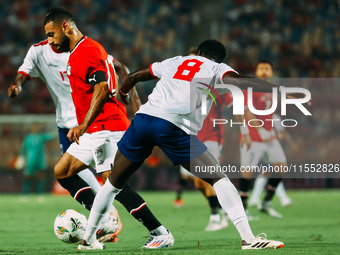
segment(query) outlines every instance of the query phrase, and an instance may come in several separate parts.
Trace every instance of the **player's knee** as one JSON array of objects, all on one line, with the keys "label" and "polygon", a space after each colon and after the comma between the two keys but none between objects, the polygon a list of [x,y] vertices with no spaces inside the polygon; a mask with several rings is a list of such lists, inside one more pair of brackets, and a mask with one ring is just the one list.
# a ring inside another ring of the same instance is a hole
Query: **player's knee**
[{"label": "player's knee", "polygon": [[110,172],[112,171],[106,171],[101,173],[103,182],[104,184],[110,175],[112,173]]},{"label": "player's knee", "polygon": [[65,178],[69,176],[70,176],[70,174],[69,167],[61,162],[62,161],[58,161],[54,167],[54,172],[56,179],[60,179]]}]

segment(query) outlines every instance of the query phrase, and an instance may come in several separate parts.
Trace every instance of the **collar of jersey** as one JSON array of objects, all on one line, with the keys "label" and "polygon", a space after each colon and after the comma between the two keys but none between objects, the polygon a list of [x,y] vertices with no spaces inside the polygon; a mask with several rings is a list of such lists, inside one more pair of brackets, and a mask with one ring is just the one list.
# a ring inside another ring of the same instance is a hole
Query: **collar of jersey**
[{"label": "collar of jersey", "polygon": [[81,43],[82,42],[87,38],[85,35],[77,42],[77,43],[74,48],[70,53],[71,55]]}]

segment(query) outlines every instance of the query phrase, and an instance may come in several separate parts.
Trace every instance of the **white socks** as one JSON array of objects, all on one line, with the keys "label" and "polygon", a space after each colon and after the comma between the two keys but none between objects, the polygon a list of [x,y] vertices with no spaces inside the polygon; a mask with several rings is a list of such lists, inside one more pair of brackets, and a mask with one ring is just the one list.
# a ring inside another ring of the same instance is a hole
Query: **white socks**
[{"label": "white socks", "polygon": [[[262,175],[261,175],[257,177],[254,183],[254,186],[253,191],[251,197],[249,201],[250,204],[253,203],[260,201],[260,197],[265,188],[266,184],[267,184],[268,178]],[[281,181],[277,187],[275,193],[277,195],[281,202],[282,204],[282,201],[289,199],[289,198],[285,190],[283,182]]]},{"label": "white socks", "polygon": [[89,243],[93,243],[96,239],[96,230],[100,223],[106,215],[106,213],[111,207],[115,197],[121,190],[116,188],[111,184],[109,180],[107,180],[97,194],[94,201],[89,217],[86,231],[84,235],[83,239]]},{"label": "white socks", "polygon": [[220,220],[220,215],[218,214],[211,214],[210,217],[210,219],[208,220],[216,222],[220,222],[221,218]]},{"label": "white socks", "polygon": [[98,193],[98,192],[101,187],[101,186],[95,176],[90,169],[87,168],[79,172],[78,175],[81,178],[87,183],[88,183],[92,190],[95,194]]},{"label": "white socks", "polygon": [[254,240],[255,237],[252,232],[248,222],[247,216],[244,210],[241,199],[235,187],[228,178],[223,178],[216,182],[213,186],[216,192],[219,202],[222,207],[228,214],[231,220],[235,226],[240,235],[242,239],[248,243]]},{"label": "white socks", "polygon": [[289,199],[289,198],[284,187],[283,181],[281,181],[278,185],[276,189],[276,194],[279,198],[282,204],[282,201],[286,200],[284,199]]},{"label": "white socks", "polygon": [[256,203],[260,202],[260,198],[262,193],[264,190],[268,180],[268,178],[262,175],[259,175],[255,180],[253,190],[250,198],[249,201],[250,205],[252,203],[256,204]]},{"label": "white socks", "polygon": [[160,235],[166,235],[168,234],[168,230],[162,225],[158,227],[159,228],[154,229],[151,231],[149,231],[153,234]]}]

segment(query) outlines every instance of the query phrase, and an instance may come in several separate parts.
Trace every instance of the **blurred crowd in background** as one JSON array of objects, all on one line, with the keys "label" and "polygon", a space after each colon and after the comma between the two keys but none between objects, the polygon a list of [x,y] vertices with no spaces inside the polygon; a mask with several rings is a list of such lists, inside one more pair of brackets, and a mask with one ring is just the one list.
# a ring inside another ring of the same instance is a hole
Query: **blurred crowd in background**
[{"label": "blurred crowd in background", "polygon": [[[55,109],[49,93],[40,80],[32,79],[19,97],[14,100],[7,98],[7,88],[14,79],[17,71],[31,45],[46,39],[43,26],[44,16],[48,9],[58,6],[64,7],[72,13],[79,28],[84,34],[100,42],[107,52],[123,63],[132,71],[172,56],[185,55],[188,49],[204,39],[219,39],[228,49],[227,63],[242,74],[253,74],[258,60],[264,59],[272,61],[276,77],[293,78],[336,78],[317,80],[311,87],[313,102],[311,110],[313,117],[295,116],[292,111],[290,118],[301,117],[302,126],[288,130],[299,146],[287,150],[288,161],[297,162],[337,162],[340,140],[338,133],[340,127],[339,92],[340,60],[339,56],[340,48],[338,23],[340,25],[339,2],[335,0],[235,0],[231,1],[213,0],[207,2],[202,0],[172,0],[168,1],[154,0],[41,0],[37,1],[23,0],[1,0],[0,5],[0,114],[54,114]],[[240,151],[233,149],[236,145],[225,149],[226,160],[231,159],[237,163]],[[2,140],[17,136],[14,129],[1,126],[0,135]],[[138,88],[143,103],[147,100],[147,96],[151,91],[154,83]],[[226,141],[237,143],[238,135],[236,130],[226,130]],[[2,143],[1,154],[9,148]]]}]

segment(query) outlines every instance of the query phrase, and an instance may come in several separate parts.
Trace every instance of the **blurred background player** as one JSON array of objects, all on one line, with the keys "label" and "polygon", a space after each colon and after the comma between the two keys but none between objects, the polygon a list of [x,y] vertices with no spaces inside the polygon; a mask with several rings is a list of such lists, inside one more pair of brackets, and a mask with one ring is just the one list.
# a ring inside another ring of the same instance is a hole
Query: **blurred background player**
[{"label": "blurred background player", "polygon": [[42,196],[45,190],[46,179],[47,159],[46,151],[45,146],[47,142],[57,137],[57,135],[53,133],[47,133],[41,131],[39,126],[36,122],[31,125],[31,131],[24,137],[20,152],[19,157],[24,158],[25,165],[23,172],[23,180],[22,185],[23,201],[27,201],[31,189],[31,185],[36,181],[38,198],[37,198],[39,202],[43,202],[44,198]]},{"label": "blurred background player", "polygon": [[[268,180],[267,175],[261,174],[256,177],[251,195],[249,199],[248,206],[260,206],[261,203],[260,200],[261,195],[264,190]],[[281,117],[277,114],[273,113],[273,119],[279,120],[274,122],[274,127],[273,131],[275,131],[275,135],[280,142],[287,142],[291,147],[295,147],[297,150],[297,146],[289,134],[281,124]],[[276,194],[279,199],[282,206],[288,206],[292,204],[292,200],[287,194],[284,185],[283,179],[279,184],[276,189]]]},{"label": "blurred background player", "polygon": [[[251,125],[256,127],[248,126],[248,131],[241,132],[241,139],[247,140],[251,139],[251,145],[249,149],[244,145],[241,145],[241,167],[251,166],[257,166],[262,159],[273,166],[279,166],[286,165],[286,157],[280,144],[276,138],[271,122],[265,121],[265,119],[272,119],[273,114],[267,115],[253,115],[247,107],[247,93],[244,93],[245,97],[245,121],[253,120]],[[259,206],[260,211],[268,213],[271,216],[277,218],[282,218],[282,215],[273,208],[271,202],[276,190],[278,184],[282,181],[282,177],[278,174],[274,175],[272,174],[266,186],[266,193],[262,203]],[[272,93],[253,93],[253,105],[255,109],[260,110],[270,109],[272,103]],[[245,209],[247,210],[248,195],[252,174],[253,173],[244,171],[242,174],[239,185],[240,195]],[[255,73],[258,78],[268,80],[273,76],[273,72],[271,63],[267,61],[259,61],[257,65]],[[261,127],[261,122],[254,119],[262,120],[264,124]]]},{"label": "blurred background player", "polygon": [[[51,95],[56,107],[56,119],[58,128],[60,147],[63,155],[72,143],[67,137],[69,130],[78,125],[75,110],[70,91],[70,84],[66,72],[67,64],[70,53],[61,51],[53,44],[49,44],[46,40],[31,46],[24,60],[24,63],[20,66],[15,80],[8,88],[8,96],[15,97],[21,93],[23,85],[30,79],[34,77],[39,78],[44,81]],[[132,216],[142,223],[150,232],[161,225],[151,212],[143,199],[136,192],[131,190],[128,185],[116,200],[120,201]],[[95,194],[101,186],[90,169],[85,169],[77,174],[85,181],[84,186],[79,189],[87,193],[83,196],[79,196],[79,191],[74,193],[78,195],[74,198],[82,205],[85,200],[92,199],[91,205],[95,195],[89,191],[90,187]],[[114,66],[121,78],[124,78],[127,74],[127,68],[117,60],[112,58],[114,62]],[[140,103],[137,91],[133,90],[130,94],[134,111],[139,108]],[[110,212],[118,222],[121,228],[122,227],[117,210],[113,206]],[[134,196],[136,200],[132,201],[125,198],[130,196]],[[139,210],[135,210],[142,205],[144,205]],[[117,241],[115,235],[113,241]],[[147,216],[147,220],[143,218]]]}]

